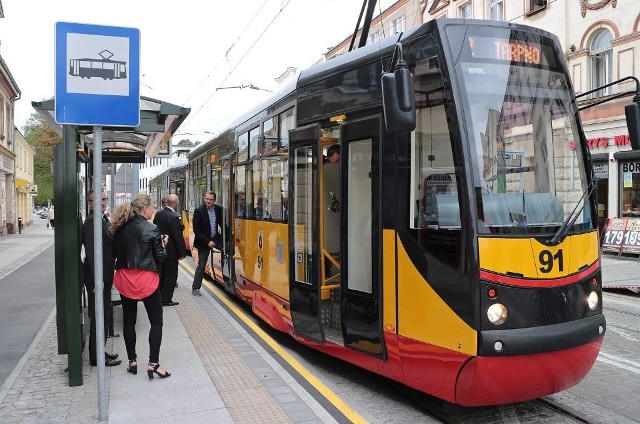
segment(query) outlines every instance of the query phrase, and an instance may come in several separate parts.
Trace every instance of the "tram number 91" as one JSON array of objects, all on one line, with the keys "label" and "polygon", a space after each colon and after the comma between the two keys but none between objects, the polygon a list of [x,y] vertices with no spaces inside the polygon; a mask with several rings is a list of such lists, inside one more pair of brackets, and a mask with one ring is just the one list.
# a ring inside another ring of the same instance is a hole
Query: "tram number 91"
[{"label": "tram number 91", "polygon": [[549,273],[553,271],[556,261],[558,273],[563,271],[563,250],[559,249],[555,254],[548,250],[542,250],[539,254],[538,260],[542,266],[538,269],[543,273]]}]

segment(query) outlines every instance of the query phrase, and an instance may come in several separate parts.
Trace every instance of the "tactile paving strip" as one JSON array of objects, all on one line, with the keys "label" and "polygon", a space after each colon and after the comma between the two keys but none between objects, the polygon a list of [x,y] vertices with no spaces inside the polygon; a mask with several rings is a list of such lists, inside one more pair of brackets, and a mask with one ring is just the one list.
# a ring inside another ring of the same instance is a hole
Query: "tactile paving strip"
[{"label": "tactile paving strip", "polygon": [[193,297],[188,287],[181,284],[175,291],[174,296],[180,303],[180,307],[176,309],[183,324],[206,368],[228,409],[235,423],[253,423],[258,422],[281,423],[288,423],[292,422],[284,411],[224,336],[205,313],[203,309],[198,303],[197,298]]}]

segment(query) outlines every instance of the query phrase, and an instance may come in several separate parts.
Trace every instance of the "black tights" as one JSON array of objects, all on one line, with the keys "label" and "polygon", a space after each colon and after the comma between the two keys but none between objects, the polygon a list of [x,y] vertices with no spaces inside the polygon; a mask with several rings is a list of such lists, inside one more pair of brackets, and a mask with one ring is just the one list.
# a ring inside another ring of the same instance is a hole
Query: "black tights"
[{"label": "black tights", "polygon": [[[159,287],[152,294],[145,298],[141,299],[144,304],[151,325],[149,333],[149,362],[155,363],[159,363],[159,354],[162,338],[163,316],[162,301]],[[133,360],[137,360],[136,347],[136,330],[137,308],[138,300],[128,298],[121,294],[121,299],[123,314],[123,333],[128,359]]]}]

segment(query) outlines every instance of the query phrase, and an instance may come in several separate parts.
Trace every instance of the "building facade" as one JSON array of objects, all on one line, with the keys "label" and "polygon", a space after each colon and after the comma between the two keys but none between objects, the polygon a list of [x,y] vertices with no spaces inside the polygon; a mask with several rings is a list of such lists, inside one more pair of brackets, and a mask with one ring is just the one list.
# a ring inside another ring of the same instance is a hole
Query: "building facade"
[{"label": "building facade", "polygon": [[[426,4],[425,0],[399,0],[373,18],[370,27],[367,39],[367,44],[373,43],[392,35],[420,25],[423,21],[423,17],[424,9]],[[326,60],[331,58],[348,52],[351,44],[352,34],[351,34],[335,46],[327,51],[324,56]],[[357,48],[362,31],[360,29],[354,44],[354,48]]]},{"label": "building facade", "polygon": [[14,118],[14,102],[19,98],[21,93],[7,66],[0,55],[0,235],[11,234],[17,231],[16,203],[15,202],[15,178],[14,169],[15,165]]},{"label": "building facade", "polygon": [[[536,0],[429,0],[426,5],[423,20],[446,18],[488,19],[514,22],[534,26],[556,34],[559,39],[567,60],[569,72],[578,98],[578,107],[583,108],[599,100],[605,100],[623,92],[636,90],[636,82],[631,80],[589,93],[590,91],[626,77],[637,75],[640,70],[640,8],[637,0],[574,0],[558,1]],[[597,188],[598,202],[598,216],[601,226],[609,217],[640,216],[640,152],[631,152],[624,110],[624,106],[632,101],[632,95],[581,110],[581,119],[599,180]]]},{"label": "building facade", "polygon": [[20,131],[14,127],[15,141],[15,190],[17,225],[21,223],[23,227],[27,227],[33,223],[33,195],[37,194],[37,188],[34,183],[34,162],[35,150],[26,140]]}]

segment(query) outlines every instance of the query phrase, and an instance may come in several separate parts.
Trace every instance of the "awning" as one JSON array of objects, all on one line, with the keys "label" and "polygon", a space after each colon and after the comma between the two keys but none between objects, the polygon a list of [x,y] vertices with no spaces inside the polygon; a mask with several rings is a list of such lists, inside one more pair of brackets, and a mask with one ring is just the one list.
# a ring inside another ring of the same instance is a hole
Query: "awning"
[{"label": "awning", "polygon": [[[102,127],[102,155],[103,163],[143,163],[147,157],[153,157],[163,154],[168,154],[170,140],[190,112],[190,108],[186,108],[162,101],[143,96],[140,96],[140,124],[136,127]],[[55,121],[55,104],[54,99],[32,103],[32,105],[52,129],[62,136],[62,126]],[[78,149],[87,154],[93,149],[94,130],[93,126],[75,126],[79,135]]]}]

